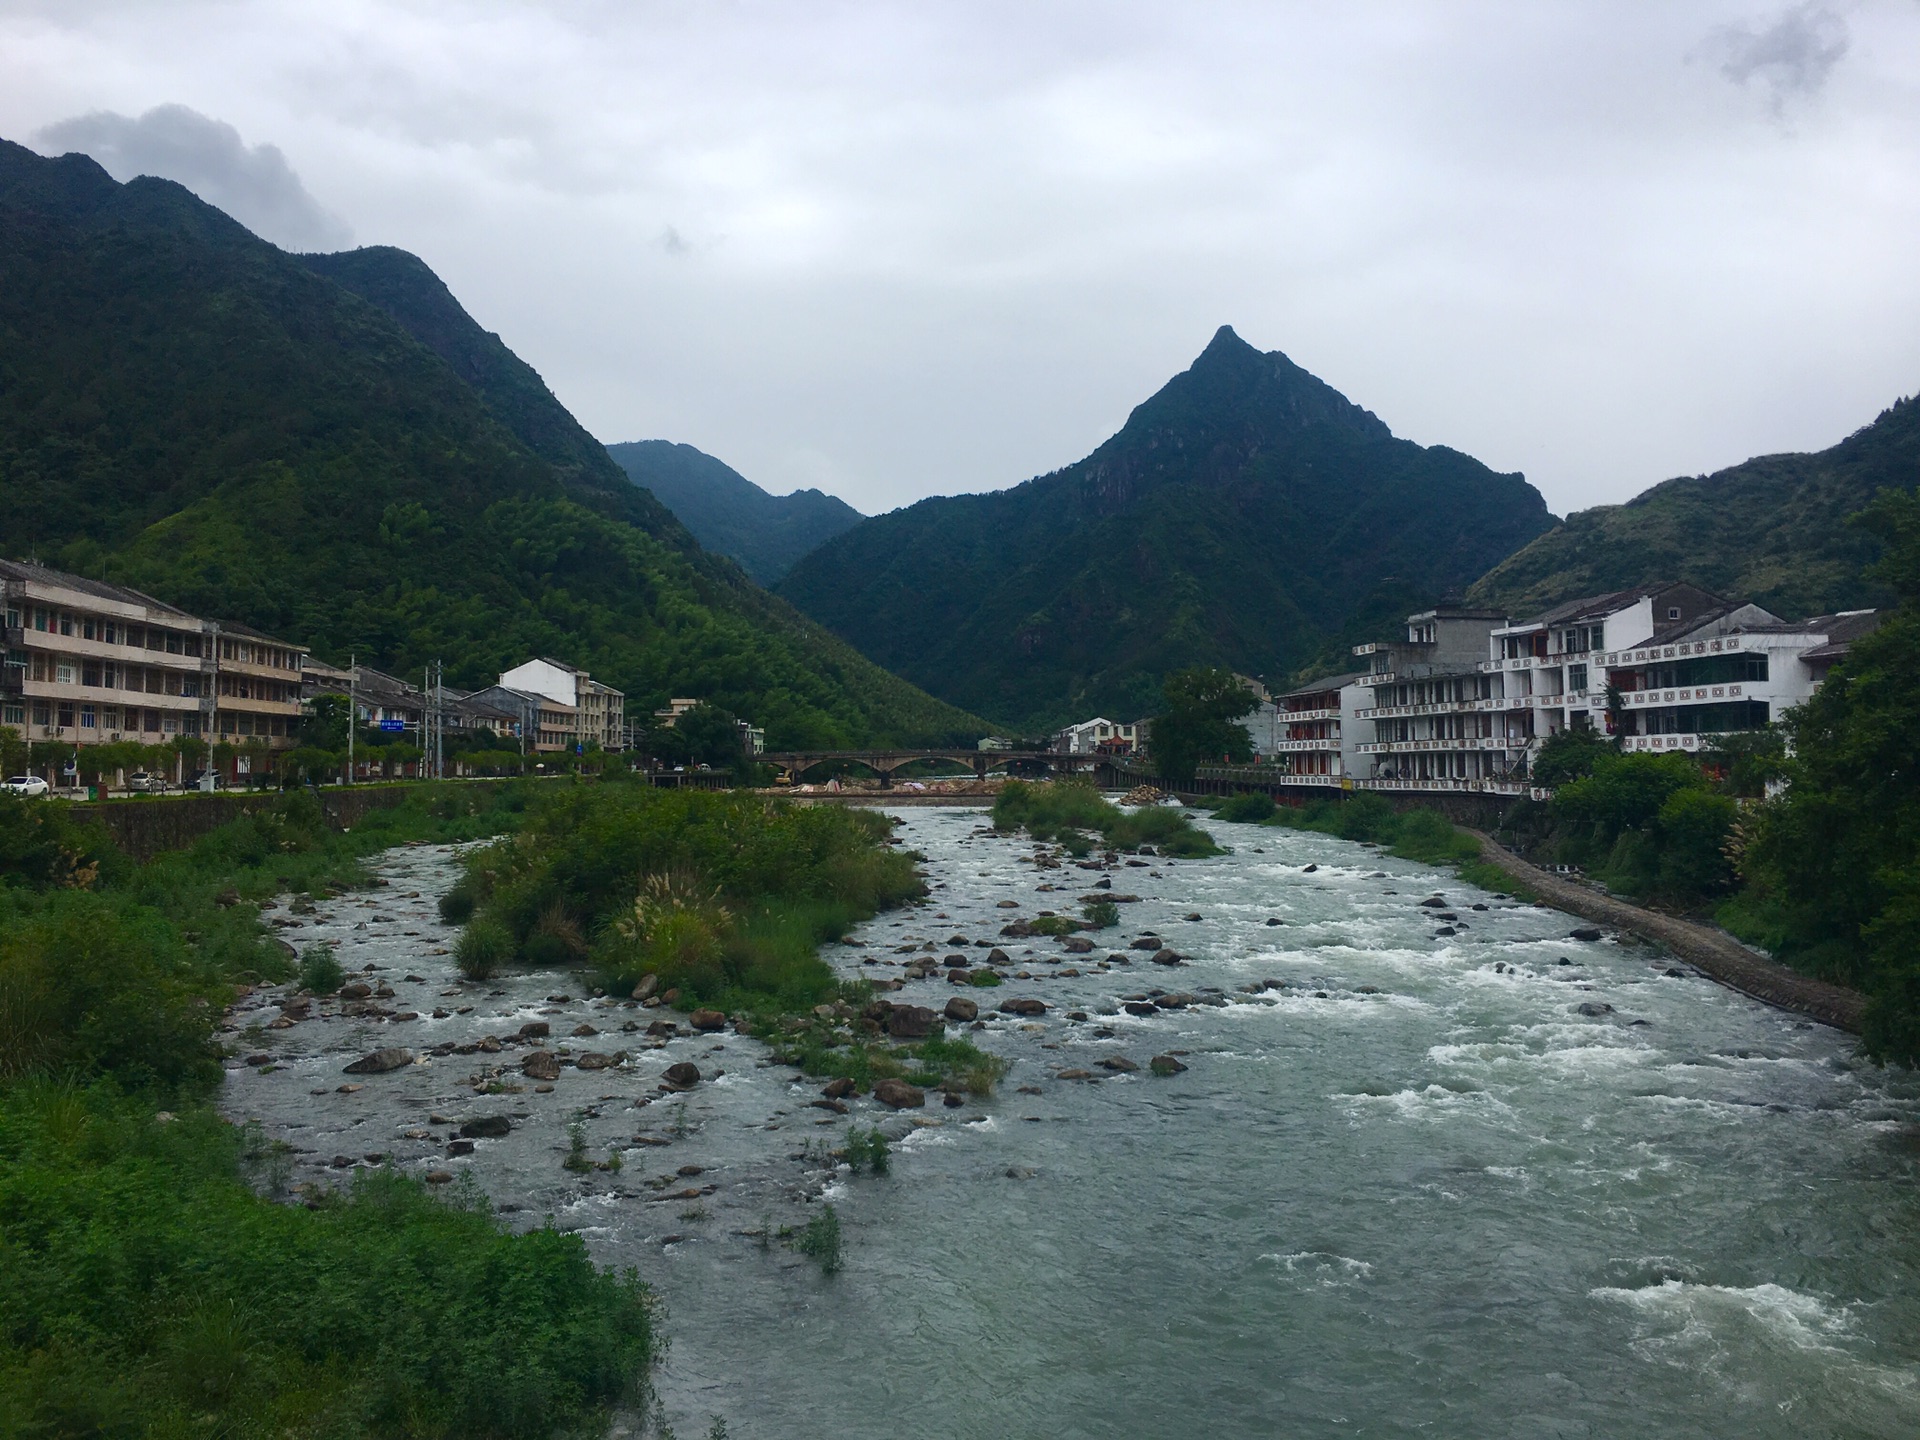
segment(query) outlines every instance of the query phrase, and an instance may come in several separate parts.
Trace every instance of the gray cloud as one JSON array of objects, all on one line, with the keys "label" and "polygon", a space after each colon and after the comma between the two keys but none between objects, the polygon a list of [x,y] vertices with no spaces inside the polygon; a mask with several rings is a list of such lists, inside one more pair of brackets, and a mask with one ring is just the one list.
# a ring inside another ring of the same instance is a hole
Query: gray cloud
[{"label": "gray cloud", "polygon": [[1815,94],[1850,47],[1850,37],[1845,19],[1834,10],[1810,1],[1787,9],[1763,30],[1741,25],[1720,27],[1709,39],[1706,50],[1720,61],[1721,74],[1744,87],[1757,78],[1766,88],[1772,109],[1778,114],[1792,97]]},{"label": "gray cloud", "polygon": [[352,232],[341,218],[322,207],[309,192],[277,146],[269,144],[247,146],[235,127],[178,104],[166,104],[134,118],[107,111],[97,111],[57,122],[36,131],[35,139],[44,147],[85,152],[121,181],[144,174],[177,181],[271,242],[293,250],[333,250],[351,244]]}]

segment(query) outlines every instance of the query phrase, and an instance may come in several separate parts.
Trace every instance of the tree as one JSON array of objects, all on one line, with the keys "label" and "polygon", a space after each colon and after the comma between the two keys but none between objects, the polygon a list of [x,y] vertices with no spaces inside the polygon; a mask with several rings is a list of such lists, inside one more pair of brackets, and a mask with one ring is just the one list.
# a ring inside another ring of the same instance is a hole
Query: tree
[{"label": "tree", "polygon": [[1162,684],[1166,710],[1150,722],[1149,751],[1160,776],[1172,784],[1190,784],[1198,764],[1223,760],[1243,762],[1252,758],[1251,736],[1236,720],[1254,710],[1258,699],[1232,671],[1216,668],[1194,667],[1174,673]]},{"label": "tree", "polygon": [[349,697],[343,694],[330,693],[313,696],[308,713],[302,722],[299,738],[301,746],[344,752],[347,747],[347,732],[351,709]]},{"label": "tree", "polygon": [[1532,780],[1538,785],[1551,788],[1591,775],[1596,761],[1602,755],[1614,753],[1616,745],[1605,736],[1589,728],[1567,728],[1555,732],[1543,742],[1532,768]]},{"label": "tree", "polygon": [[673,726],[684,743],[689,761],[720,767],[731,767],[741,758],[742,740],[735,715],[714,705],[702,703],[682,714]]},{"label": "tree", "polygon": [[1746,853],[1746,873],[1778,903],[1781,919],[1780,954],[1802,968],[1860,985],[1870,993],[1865,1040],[1870,1053],[1910,1065],[1920,1063],[1920,491],[1885,491],[1856,521],[1882,538],[1885,549],[1876,573],[1901,600],[1873,632],[1855,641],[1820,690],[1784,719],[1793,750],[1785,796],[1763,808]]},{"label": "tree", "polygon": [[5,726],[0,728],[0,775],[10,776],[21,773],[28,764],[29,748],[16,728]]}]

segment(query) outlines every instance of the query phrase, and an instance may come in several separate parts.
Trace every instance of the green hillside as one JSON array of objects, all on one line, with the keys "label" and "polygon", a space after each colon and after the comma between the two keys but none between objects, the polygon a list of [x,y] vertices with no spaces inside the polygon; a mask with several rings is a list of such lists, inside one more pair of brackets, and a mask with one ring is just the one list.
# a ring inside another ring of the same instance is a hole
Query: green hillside
[{"label": "green hillside", "polygon": [[889,675],[749,582],[730,561],[706,554],[656,499],[633,485],[520,361],[470,319],[422,263],[395,250],[296,258],[262,241],[176,184],[144,177],[121,186],[83,155],[49,159],[0,140],[0,494],[0,550],[135,585],[175,602],[404,673],[443,656],[451,683],[479,684],[532,653],[569,659],[628,692],[635,713],[677,694],[709,698],[765,724],[772,745],[915,740],[978,732],[977,722]]},{"label": "green hillside", "polygon": [[1579,595],[1608,592],[1655,579],[1685,580],[1730,597],[1749,598],[1791,618],[1887,603],[1884,588],[1864,575],[1881,549],[1873,535],[1846,522],[1884,488],[1911,488],[1920,478],[1920,403],[1903,399],[1840,444],[1814,454],[1783,454],[1756,458],[1708,476],[1672,478],[1626,503],[1578,512],[1492,569],[1470,591],[1471,598],[1524,614]]},{"label": "green hillside", "polygon": [[691,446],[660,440],[609,444],[606,450],[636,485],[643,486],[672,511],[708,550],[734,558],[755,581],[770,585],[786,574],[801,557],[861,521],[860,513],[841,500],[813,488],[775,497],[746,479],[723,462]]},{"label": "green hillside", "polygon": [[1120,432],[1080,463],[1003,492],[933,499],[864,522],[805,557],[777,589],[874,659],[949,701],[1029,730],[1100,712],[1127,719],[1152,712],[1164,674],[1192,664],[1218,664],[1277,678],[1458,588],[1553,524],[1542,497],[1519,474],[1499,475],[1465,454],[1395,438],[1385,424],[1276,352],[1263,354],[1223,327],[1193,366],[1136,409]]}]

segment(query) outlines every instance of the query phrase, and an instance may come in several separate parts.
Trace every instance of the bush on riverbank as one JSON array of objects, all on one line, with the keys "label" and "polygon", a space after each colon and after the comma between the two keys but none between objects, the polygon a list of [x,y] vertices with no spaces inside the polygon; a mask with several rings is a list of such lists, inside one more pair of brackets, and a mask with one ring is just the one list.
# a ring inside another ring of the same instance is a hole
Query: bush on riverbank
[{"label": "bush on riverbank", "polygon": [[[0,898],[0,1274],[0,1434],[66,1435],[542,1436],[584,1428],[643,1371],[652,1337],[646,1295],[636,1279],[596,1272],[577,1236],[504,1234],[480,1204],[447,1204],[398,1174],[365,1173],[348,1197],[313,1197],[313,1209],[270,1204],[246,1182],[247,1139],[221,1120],[207,1099],[221,1072],[214,1028],[235,983],[293,970],[248,901],[285,889],[313,891],[363,878],[362,857],[395,842],[470,838],[499,828],[513,812],[513,799],[426,787],[344,835],[329,831],[311,798],[296,796],[141,867],[114,851],[7,872]],[[40,841],[75,850],[57,824],[36,831]]]},{"label": "bush on riverbank", "polygon": [[1035,840],[1060,843],[1071,853],[1084,855],[1093,848],[1087,832],[1097,833],[1109,848],[1129,851],[1150,844],[1160,853],[1186,858],[1221,854],[1220,848],[1177,808],[1153,806],[1124,810],[1104,800],[1091,784],[1080,779],[1035,783],[1011,780],[998,792],[992,812],[992,824],[1000,831],[1023,829]]},{"label": "bush on riverbank", "polygon": [[1434,865],[1458,864],[1478,859],[1480,842],[1435,811],[1423,808],[1399,811],[1377,794],[1362,792],[1344,801],[1316,800],[1298,808],[1280,807],[1268,823],[1278,826],[1313,831],[1349,840],[1377,844],[1396,856]]}]

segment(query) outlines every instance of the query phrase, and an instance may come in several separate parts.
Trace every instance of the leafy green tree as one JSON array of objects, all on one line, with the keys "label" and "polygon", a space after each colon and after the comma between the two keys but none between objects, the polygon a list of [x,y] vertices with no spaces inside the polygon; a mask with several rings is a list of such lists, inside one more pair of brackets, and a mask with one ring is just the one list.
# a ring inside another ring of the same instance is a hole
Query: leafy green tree
[{"label": "leafy green tree", "polygon": [[1778,902],[1781,918],[1780,953],[1805,969],[1864,986],[1870,996],[1865,1042],[1872,1053],[1910,1065],[1920,1063],[1920,491],[1886,491],[1859,519],[1886,547],[1877,575],[1897,592],[1901,602],[1872,633],[1856,641],[1819,691],[1785,718],[1793,753],[1785,796],[1764,808],[1746,853],[1746,872]]},{"label": "leafy green tree", "polygon": [[711,704],[701,704],[681,715],[674,726],[684,743],[688,760],[718,767],[730,767],[742,757],[742,741],[735,717],[731,712]]},{"label": "leafy green tree", "polygon": [[1546,787],[1555,787],[1590,776],[1598,757],[1616,752],[1616,744],[1599,732],[1589,728],[1566,728],[1552,734],[1544,741],[1532,767],[1533,783]]},{"label": "leafy green tree", "polygon": [[1166,709],[1150,722],[1149,751],[1161,778],[1173,783],[1191,783],[1198,764],[1221,761],[1243,762],[1252,759],[1251,736],[1236,721],[1252,711],[1258,702],[1252,691],[1230,670],[1195,666],[1172,674],[1162,685]]},{"label": "leafy green tree", "polygon": [[0,728],[0,775],[11,776],[22,772],[28,764],[29,747],[16,728],[7,726]]},{"label": "leafy green tree", "polygon": [[346,751],[350,709],[349,696],[330,693],[314,696],[309,706],[309,712],[303,720],[299,738],[302,745],[327,750]]}]

